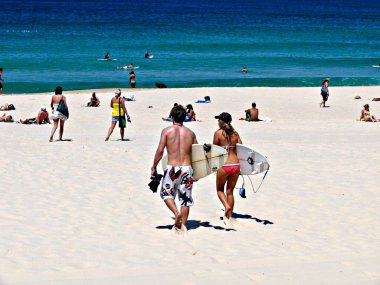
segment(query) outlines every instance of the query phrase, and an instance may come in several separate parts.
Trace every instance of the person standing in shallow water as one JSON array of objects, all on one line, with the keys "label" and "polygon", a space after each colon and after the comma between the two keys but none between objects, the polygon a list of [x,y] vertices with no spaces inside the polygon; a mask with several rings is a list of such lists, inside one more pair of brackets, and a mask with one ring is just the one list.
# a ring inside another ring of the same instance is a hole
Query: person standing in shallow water
[{"label": "person standing in shallow water", "polygon": [[59,139],[60,141],[64,140],[62,138],[64,130],[64,126],[65,122],[68,118],[68,117],[57,110],[59,103],[60,103],[62,99],[64,103],[67,109],[68,109],[66,98],[62,93],[62,88],[61,86],[57,86],[55,90],[55,95],[52,96],[51,102],[52,114],[50,118],[54,123],[49,141],[52,143],[55,132],[58,127],[58,123],[60,126],[59,135]]},{"label": "person standing in shallow water", "polygon": [[108,141],[117,123],[118,121],[119,123],[121,137],[121,140],[124,140],[124,130],[126,125],[125,118],[125,114],[127,117],[127,121],[131,123],[131,120],[125,106],[124,100],[121,96],[121,90],[119,89],[115,92],[115,96],[111,99],[110,107],[114,110],[112,110],[112,121],[106,138],[105,141]]},{"label": "person standing in shallow water", "polygon": [[131,88],[135,88],[136,84],[136,76],[134,71],[131,71],[130,74],[129,79],[129,83],[131,87]]},{"label": "person standing in shallow water", "polygon": [[[236,131],[231,124],[232,118],[229,113],[224,112],[214,118],[218,119],[219,128],[214,134],[213,144],[223,147],[228,152],[228,156],[226,162],[217,172],[216,179],[216,186],[217,194],[225,209],[225,218],[230,221],[233,213],[234,205],[234,196],[233,192],[240,174],[240,165],[236,150],[236,143],[242,144],[239,134]],[[226,185],[226,195],[224,191]]]},{"label": "person standing in shallow water", "polygon": [[322,102],[320,103],[320,107],[326,107],[325,103],[327,102],[329,95],[329,91],[328,87],[329,83],[329,78],[328,80],[327,78],[323,80],[321,90]]},{"label": "person standing in shallow water", "polygon": [[3,93],[3,85],[2,83],[6,84],[4,83],[6,83],[4,79],[2,77],[3,69],[4,68],[0,67],[0,95],[4,94]]}]

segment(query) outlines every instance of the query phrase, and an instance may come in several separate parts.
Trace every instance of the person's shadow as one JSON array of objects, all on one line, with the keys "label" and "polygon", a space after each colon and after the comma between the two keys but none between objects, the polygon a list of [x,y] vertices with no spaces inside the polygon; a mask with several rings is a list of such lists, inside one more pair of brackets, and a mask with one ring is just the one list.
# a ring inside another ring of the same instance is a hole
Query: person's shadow
[{"label": "person's shadow", "polygon": [[[200,227],[203,227],[212,228],[216,230],[227,231],[236,231],[235,229],[220,227],[222,226],[215,226],[211,224],[207,221],[192,220],[188,220],[187,223],[187,229],[190,230],[194,230]],[[157,226],[156,229],[164,229],[171,230],[173,226],[173,224],[171,224],[169,225]]]},{"label": "person's shadow", "polygon": [[274,224],[274,223],[268,220],[260,219],[252,216],[248,214],[243,214],[233,213],[232,217],[236,219],[251,219],[255,221],[264,225],[268,225]]}]

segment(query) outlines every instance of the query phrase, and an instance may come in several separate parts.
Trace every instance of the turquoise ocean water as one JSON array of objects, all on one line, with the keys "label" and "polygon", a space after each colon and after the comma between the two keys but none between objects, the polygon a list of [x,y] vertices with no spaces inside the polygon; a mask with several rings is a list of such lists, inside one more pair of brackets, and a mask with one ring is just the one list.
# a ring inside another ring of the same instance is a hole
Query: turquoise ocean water
[{"label": "turquoise ocean water", "polygon": [[[169,0],[141,1],[105,1],[71,0],[67,1],[39,0],[34,1],[2,0],[0,14],[0,66],[4,67],[5,94],[52,91],[56,85],[62,85],[65,90],[122,87],[128,87],[128,72],[115,69],[117,65],[133,64],[141,67],[136,71],[138,87],[153,88],[156,81],[164,83],[169,87],[242,86],[319,86],[323,77],[330,77],[332,86],[347,85],[380,85],[380,69],[370,67],[380,63],[380,1],[341,1],[281,1],[277,0],[257,1],[194,0],[190,1]],[[118,61],[105,62],[96,60],[103,57],[107,51]],[[143,58],[146,50],[155,55],[154,59],[148,60]],[[243,74],[239,71],[245,65],[249,70],[248,74]]]}]

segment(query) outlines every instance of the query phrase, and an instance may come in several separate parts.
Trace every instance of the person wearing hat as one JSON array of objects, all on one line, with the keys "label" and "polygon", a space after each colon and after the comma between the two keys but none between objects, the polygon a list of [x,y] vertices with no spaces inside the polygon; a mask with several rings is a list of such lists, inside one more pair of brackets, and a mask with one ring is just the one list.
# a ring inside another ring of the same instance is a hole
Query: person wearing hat
[{"label": "person wearing hat", "polygon": [[41,108],[39,112],[35,118],[31,118],[23,120],[19,119],[21,120],[19,122],[23,124],[44,124],[46,123],[51,124],[51,122],[49,118],[49,114],[46,109],[46,106],[41,106]]},{"label": "person wearing hat", "polygon": [[325,104],[328,99],[329,95],[328,84],[329,86],[329,79],[327,78],[323,80],[321,90],[322,99],[323,99],[321,103],[320,102],[320,107],[326,107],[326,105]]},{"label": "person wearing hat", "polygon": [[[225,209],[225,218],[229,221],[233,214],[234,202],[234,197],[233,192],[240,174],[240,168],[239,159],[236,152],[236,143],[242,144],[241,138],[231,124],[232,118],[229,113],[224,112],[214,118],[218,120],[219,129],[214,134],[213,144],[220,146],[226,149],[228,153],[227,159],[224,165],[217,171],[216,182],[217,194]],[[227,184],[226,195],[224,189]]]},{"label": "person wearing hat", "polygon": [[369,107],[368,103],[363,106],[364,108],[361,112],[360,121],[371,122],[379,122],[380,120],[375,117],[375,116],[370,114]]}]

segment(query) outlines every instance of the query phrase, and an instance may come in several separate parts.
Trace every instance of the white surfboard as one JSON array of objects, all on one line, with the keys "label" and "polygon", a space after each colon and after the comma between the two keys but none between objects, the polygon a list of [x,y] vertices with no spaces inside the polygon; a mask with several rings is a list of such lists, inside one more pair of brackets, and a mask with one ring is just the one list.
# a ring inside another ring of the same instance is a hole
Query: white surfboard
[{"label": "white surfboard", "polygon": [[103,58],[99,59],[96,60],[100,61],[115,61],[118,59],[106,59]]},{"label": "white surfboard", "polygon": [[149,54],[148,59],[150,59],[154,58],[154,55],[150,55]]},{"label": "white surfboard", "polygon": [[[193,178],[198,180],[207,176],[218,170],[218,169],[222,167],[227,159],[228,155],[227,151],[223,148],[219,146],[215,145],[211,145],[211,150],[208,152],[206,154],[203,148],[203,145],[199,144],[192,144],[192,160],[191,165],[193,169]],[[164,171],[168,160],[168,156],[166,154],[162,159],[162,167]]]},{"label": "white surfboard", "polygon": [[269,168],[269,163],[266,157],[253,149],[243,145],[239,144],[236,145],[237,156],[239,157],[240,165],[240,172],[242,175],[246,175],[257,174],[264,172]]},{"label": "white surfboard", "polygon": [[126,67],[127,70],[134,70],[139,69],[139,66],[137,66],[130,68],[131,67]]},{"label": "white surfboard", "polygon": [[380,68],[380,65],[374,65],[371,67],[376,68]]}]

